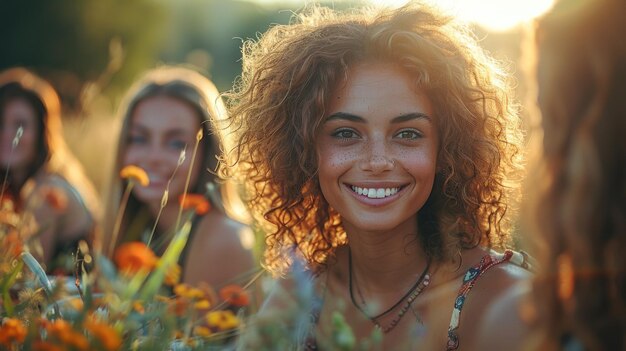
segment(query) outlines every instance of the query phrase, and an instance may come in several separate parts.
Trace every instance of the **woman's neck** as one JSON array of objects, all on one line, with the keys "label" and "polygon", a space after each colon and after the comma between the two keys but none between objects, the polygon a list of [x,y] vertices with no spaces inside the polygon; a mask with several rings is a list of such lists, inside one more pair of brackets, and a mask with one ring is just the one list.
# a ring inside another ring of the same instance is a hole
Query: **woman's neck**
[{"label": "woman's neck", "polygon": [[176,224],[178,218],[179,208],[178,204],[174,202],[170,202],[161,210],[160,204],[157,206],[149,206],[148,208],[151,215],[154,220],[158,220],[157,227],[157,231],[161,233],[167,233],[173,231]]},{"label": "woman's neck", "polygon": [[348,232],[349,246],[351,262],[350,272],[363,288],[374,293],[387,291],[391,289],[401,289],[412,284],[423,272],[427,265],[428,260],[422,248],[416,228],[397,228],[390,232],[385,233],[357,232]]}]

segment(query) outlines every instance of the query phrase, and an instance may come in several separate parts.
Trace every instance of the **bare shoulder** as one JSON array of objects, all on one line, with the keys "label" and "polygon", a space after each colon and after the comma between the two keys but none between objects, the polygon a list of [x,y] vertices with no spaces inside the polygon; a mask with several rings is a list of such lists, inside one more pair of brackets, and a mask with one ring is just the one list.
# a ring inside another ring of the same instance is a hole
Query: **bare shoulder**
[{"label": "bare shoulder", "polygon": [[238,280],[245,280],[248,274],[252,272],[255,267],[248,236],[252,235],[248,227],[216,211],[212,211],[203,217],[195,229],[190,243],[188,243],[189,250],[184,269],[185,273],[184,280],[188,283],[196,283],[200,281],[205,281],[216,287],[220,287],[226,284],[235,282],[242,283]]},{"label": "bare shoulder", "polygon": [[524,349],[524,343],[527,341],[531,331],[531,326],[524,316],[524,309],[529,307],[531,290],[529,282],[521,282],[514,285],[501,294],[487,307],[479,328],[475,344],[475,350],[520,350]]},{"label": "bare shoulder", "polygon": [[[512,346],[521,343],[528,330],[522,323],[518,311],[523,292],[530,284],[533,274],[528,270],[510,262],[504,262],[493,266],[484,272],[476,282],[469,294],[463,310],[460,329],[465,339],[465,346],[476,345],[486,342],[507,340],[507,346],[501,349],[510,350]],[[477,350],[490,349],[500,349],[494,345],[490,347],[474,347],[468,348]],[[491,324],[488,328],[490,336],[482,335],[485,324]],[[500,339],[504,334],[508,337]]]},{"label": "bare shoulder", "polygon": [[197,226],[196,230],[198,235],[194,235],[199,240],[195,241],[199,243],[205,242],[213,245],[218,244],[225,248],[228,247],[241,248],[251,243],[245,241],[251,239],[245,236],[251,233],[251,229],[242,223],[236,221],[217,211],[213,211],[206,214],[200,221]]}]

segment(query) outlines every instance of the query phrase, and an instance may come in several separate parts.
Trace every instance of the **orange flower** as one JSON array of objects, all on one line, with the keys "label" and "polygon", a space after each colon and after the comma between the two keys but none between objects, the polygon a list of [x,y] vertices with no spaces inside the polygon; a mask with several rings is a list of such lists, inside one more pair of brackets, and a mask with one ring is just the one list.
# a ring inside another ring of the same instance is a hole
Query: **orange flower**
[{"label": "orange flower", "polygon": [[164,283],[169,286],[173,286],[177,284],[180,280],[181,270],[181,266],[176,263],[174,263],[167,271],[166,270]]},{"label": "orange flower", "polygon": [[249,296],[247,292],[241,287],[237,285],[228,285],[221,289],[219,293],[221,298],[230,305],[238,307],[243,307],[249,305]]},{"label": "orange flower", "polygon": [[13,257],[20,255],[23,250],[23,245],[22,241],[18,232],[12,229],[4,238],[4,242],[3,247],[7,248],[7,252]]},{"label": "orange flower", "polygon": [[210,327],[215,328],[220,331],[230,330],[235,328],[239,325],[239,321],[232,311],[228,310],[220,310],[207,313],[206,317],[207,323]]},{"label": "orange flower", "polygon": [[196,214],[201,215],[205,214],[209,211],[211,207],[209,202],[203,195],[197,194],[181,194],[179,197],[179,203],[183,209],[191,209],[189,208],[195,209]]},{"label": "orange flower", "polygon": [[134,310],[138,313],[140,314],[144,314],[145,313],[145,309],[141,301],[134,301],[132,305],[133,309]]},{"label": "orange flower", "polygon": [[45,202],[51,206],[55,211],[60,212],[64,211],[67,207],[68,203],[68,199],[66,193],[60,189],[56,187],[50,186],[44,186],[41,190],[42,195]]},{"label": "orange flower", "polygon": [[78,332],[73,329],[71,324],[66,321],[61,319],[58,319],[46,325],[46,329],[48,330],[49,335],[59,341],[62,345],[73,346],[77,349],[82,350],[89,350],[89,343],[86,337],[82,333]]},{"label": "orange flower", "polygon": [[154,252],[143,243],[141,242],[129,242],[121,245],[116,249],[114,256],[114,260],[119,270],[128,273],[135,273],[141,270],[151,271],[156,266],[158,259]]},{"label": "orange flower", "polygon": [[172,299],[169,306],[169,310],[173,312],[176,316],[182,316],[186,315],[188,311],[189,303],[187,299],[179,297],[177,297]]},{"label": "orange flower", "polygon": [[44,341],[35,341],[32,346],[32,350],[35,351],[63,351],[64,349],[51,343]]},{"label": "orange flower", "polygon": [[10,194],[6,193],[5,192],[0,199],[0,211],[5,212],[14,212],[15,210],[15,200]]},{"label": "orange flower", "polygon": [[26,336],[27,332],[26,328],[20,320],[11,318],[6,318],[4,322],[0,328],[0,344],[4,345],[8,347],[11,343],[16,342],[20,343],[23,342]]},{"label": "orange flower", "polygon": [[110,351],[118,350],[122,344],[122,340],[118,332],[108,325],[104,323],[98,321],[93,318],[88,318],[85,323],[85,327],[95,338],[99,340],[106,350],[112,350]]},{"label": "orange flower", "polygon": [[128,165],[121,169],[120,174],[121,179],[127,179],[136,182],[142,186],[146,187],[150,183],[148,175],[145,170],[137,166],[133,165]]}]

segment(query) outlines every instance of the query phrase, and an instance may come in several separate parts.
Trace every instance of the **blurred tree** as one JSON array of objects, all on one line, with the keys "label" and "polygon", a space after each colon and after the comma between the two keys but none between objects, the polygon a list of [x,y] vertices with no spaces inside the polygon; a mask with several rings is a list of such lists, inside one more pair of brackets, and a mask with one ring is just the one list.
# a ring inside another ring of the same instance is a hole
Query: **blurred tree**
[{"label": "blurred tree", "polygon": [[[77,107],[80,101],[79,97],[85,82],[92,81],[104,86],[109,94],[114,96],[124,89],[139,71],[155,63],[163,35],[162,24],[168,19],[162,6],[152,0],[109,0],[105,1],[95,0],[21,0],[19,1],[0,1],[0,31],[2,38],[0,61],[0,69],[18,65],[33,69],[51,81],[59,91],[65,102],[71,106]],[[111,52],[121,57],[112,58],[121,61],[111,65]],[[114,75],[111,70],[120,69]]]}]

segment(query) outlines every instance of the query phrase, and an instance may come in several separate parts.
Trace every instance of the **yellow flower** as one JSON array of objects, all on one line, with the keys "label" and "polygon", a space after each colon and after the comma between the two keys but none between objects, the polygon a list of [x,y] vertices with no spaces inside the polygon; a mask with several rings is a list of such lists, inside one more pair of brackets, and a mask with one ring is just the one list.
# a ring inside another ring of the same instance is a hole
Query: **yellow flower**
[{"label": "yellow flower", "polygon": [[11,318],[6,318],[0,328],[0,344],[4,345],[8,347],[14,342],[18,342],[19,343],[23,342],[26,336],[27,332],[26,328],[20,320]]},{"label": "yellow flower", "polygon": [[177,284],[180,280],[181,272],[181,266],[176,263],[172,265],[171,265],[169,269],[167,271],[166,270],[164,283],[169,286],[173,286]]},{"label": "yellow flower", "polygon": [[175,285],[173,290],[175,294],[182,297],[186,296],[187,292],[190,288],[189,285],[182,283],[184,284],[179,284]]},{"label": "yellow flower", "polygon": [[222,311],[212,311],[207,313],[206,317],[207,323],[210,327],[215,328],[220,331],[229,330],[235,328],[239,325],[239,320],[232,311],[228,310]]},{"label": "yellow flower", "polygon": [[174,293],[179,296],[182,297],[190,299],[200,299],[205,297],[205,292],[202,290],[197,288],[191,287],[189,285],[182,283],[184,284],[177,284],[174,288]]},{"label": "yellow flower", "polygon": [[205,299],[202,299],[194,304],[194,307],[197,309],[208,309],[211,305],[209,301]]},{"label": "yellow flower", "polygon": [[203,337],[207,337],[211,336],[212,333],[209,328],[202,326],[196,326],[193,331],[194,335],[195,335]]},{"label": "yellow flower", "polygon": [[155,268],[158,260],[153,251],[142,242],[130,242],[120,245],[116,250],[114,256],[114,260],[119,270],[126,273],[135,273],[140,270],[145,270],[150,271]]},{"label": "yellow flower", "polygon": [[136,182],[142,186],[148,186],[150,182],[148,175],[145,170],[137,166],[133,165],[126,165],[120,172],[120,177],[123,179],[128,179]]},{"label": "yellow flower", "polygon": [[204,297],[204,291],[200,289],[196,288],[191,288],[187,293],[187,297],[193,299],[200,299]]}]

